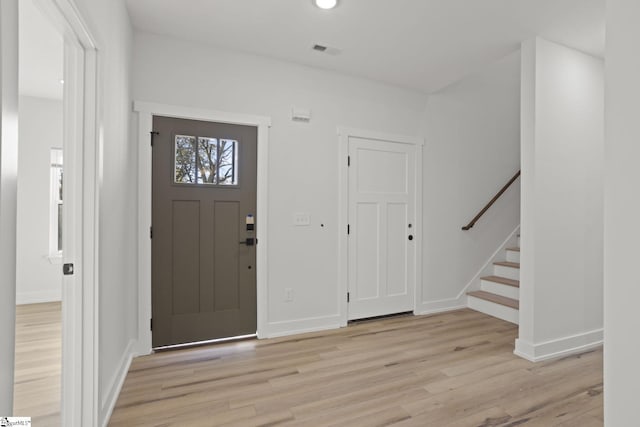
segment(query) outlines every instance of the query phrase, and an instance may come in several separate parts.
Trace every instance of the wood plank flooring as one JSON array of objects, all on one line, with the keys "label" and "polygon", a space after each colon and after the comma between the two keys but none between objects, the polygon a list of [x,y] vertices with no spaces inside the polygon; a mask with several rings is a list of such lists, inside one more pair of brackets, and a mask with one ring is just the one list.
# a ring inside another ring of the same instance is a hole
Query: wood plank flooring
[{"label": "wood plank flooring", "polygon": [[32,425],[40,427],[60,427],[60,406],[61,344],[61,302],[21,305],[16,307],[16,353],[14,389],[14,415],[32,417]]},{"label": "wood plank flooring", "polygon": [[110,426],[349,426],[524,426],[602,426],[602,349],[558,360],[534,364],[512,355],[518,326],[469,310],[461,310],[437,315],[416,317],[410,316],[359,323],[339,330],[276,339],[244,341],[155,354],[134,359],[110,422]]}]

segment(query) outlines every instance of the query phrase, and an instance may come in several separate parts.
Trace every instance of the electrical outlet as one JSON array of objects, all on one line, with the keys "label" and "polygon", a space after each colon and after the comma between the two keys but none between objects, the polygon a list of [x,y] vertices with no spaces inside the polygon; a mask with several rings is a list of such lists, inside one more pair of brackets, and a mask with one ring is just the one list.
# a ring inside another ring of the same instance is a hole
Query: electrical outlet
[{"label": "electrical outlet", "polygon": [[285,302],[292,302],[294,299],[294,293],[292,288],[286,288],[285,291]]},{"label": "electrical outlet", "polygon": [[308,213],[294,213],[293,218],[293,222],[295,226],[309,226],[310,224],[310,214]]}]

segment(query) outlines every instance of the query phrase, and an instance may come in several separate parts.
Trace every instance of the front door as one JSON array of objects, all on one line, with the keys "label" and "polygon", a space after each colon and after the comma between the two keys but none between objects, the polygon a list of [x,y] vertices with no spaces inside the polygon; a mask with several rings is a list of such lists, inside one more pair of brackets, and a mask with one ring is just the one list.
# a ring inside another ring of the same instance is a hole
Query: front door
[{"label": "front door", "polygon": [[257,131],[255,127],[162,117],[153,117],[152,198],[152,345],[156,347],[210,340],[256,333],[256,261],[254,217],[256,211]]},{"label": "front door", "polygon": [[348,146],[350,162],[348,178],[349,234],[348,264],[349,274],[348,290],[349,294],[348,316],[349,320],[413,311],[414,307],[415,267],[415,145],[370,139],[350,137]]}]

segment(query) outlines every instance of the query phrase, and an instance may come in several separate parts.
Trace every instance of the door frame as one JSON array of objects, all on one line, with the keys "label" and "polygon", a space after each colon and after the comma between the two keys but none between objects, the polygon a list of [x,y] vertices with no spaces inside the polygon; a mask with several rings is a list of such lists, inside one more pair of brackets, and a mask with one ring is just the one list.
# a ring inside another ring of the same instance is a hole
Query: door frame
[{"label": "door frame", "polygon": [[423,234],[422,177],[423,151],[424,139],[412,136],[392,134],[375,131],[344,127],[338,127],[339,144],[338,155],[338,186],[339,198],[338,207],[339,211],[338,216],[339,241],[338,254],[338,304],[340,315],[341,326],[346,326],[348,322],[348,312],[347,293],[349,289],[349,247],[347,231],[347,226],[349,222],[349,206],[348,202],[349,190],[349,168],[347,160],[349,153],[349,138],[361,138],[393,143],[414,145],[416,150],[415,167],[415,210],[414,214],[415,220],[415,240],[414,303],[414,312],[417,312],[422,296],[422,263],[418,261],[422,259]]},{"label": "door frame", "polygon": [[66,243],[63,253],[63,263],[74,263],[74,274],[63,276],[62,293],[62,332],[61,417],[62,425],[75,427],[97,425],[100,415],[99,394],[99,324],[98,320],[99,298],[98,286],[99,202],[99,175],[102,159],[100,147],[102,142],[100,132],[102,117],[100,108],[102,97],[102,81],[99,69],[101,59],[99,45],[92,28],[84,18],[73,0],[35,0],[35,3],[50,20],[64,38],[64,82],[63,118],[64,140],[63,147],[65,159],[65,174],[63,223]]},{"label": "door frame", "polygon": [[150,320],[152,315],[151,282],[151,241],[149,233],[152,221],[152,155],[150,139],[153,128],[153,116],[160,116],[257,127],[257,207],[256,216],[257,220],[256,235],[259,243],[256,247],[257,325],[257,338],[263,338],[267,331],[268,264],[267,260],[268,250],[268,241],[267,237],[268,225],[268,155],[269,129],[271,125],[271,117],[242,114],[172,105],[134,101],[134,111],[138,113],[138,333],[137,354],[142,355],[152,353],[152,334],[150,328]]}]

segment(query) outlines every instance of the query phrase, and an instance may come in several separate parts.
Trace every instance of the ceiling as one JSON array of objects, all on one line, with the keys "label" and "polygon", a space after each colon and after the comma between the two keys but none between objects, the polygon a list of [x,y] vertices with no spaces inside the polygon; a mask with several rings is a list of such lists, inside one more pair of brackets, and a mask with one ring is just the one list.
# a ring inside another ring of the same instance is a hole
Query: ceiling
[{"label": "ceiling", "polygon": [[63,39],[57,30],[40,11],[32,0],[20,0],[19,5],[19,90],[21,95],[55,99],[62,99],[63,93],[63,86],[60,82],[63,77],[63,60],[64,48]]},{"label": "ceiling", "polygon": [[[320,10],[307,0],[126,0],[134,27],[141,30],[298,63],[371,79],[428,93],[436,91],[516,50],[522,41],[538,35],[597,56],[603,56],[605,31],[604,0],[340,0],[338,7],[330,11]],[[320,53],[311,48],[316,43],[339,49],[339,54]]]}]

